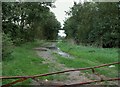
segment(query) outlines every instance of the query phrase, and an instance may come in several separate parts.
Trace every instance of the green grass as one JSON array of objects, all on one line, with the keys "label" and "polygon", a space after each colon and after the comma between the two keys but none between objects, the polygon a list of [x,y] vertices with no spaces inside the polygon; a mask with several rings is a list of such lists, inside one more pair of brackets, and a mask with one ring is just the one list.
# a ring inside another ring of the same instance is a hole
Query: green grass
[{"label": "green grass", "polygon": [[[33,48],[38,46],[42,43],[33,42],[32,43],[28,43],[24,44],[19,47],[15,47],[14,49],[14,53],[13,51],[11,58],[6,60],[2,62],[2,75],[5,76],[20,76],[29,75],[42,74],[48,72],[49,67],[48,66],[47,64],[42,64],[43,59],[37,56],[36,52],[33,49]],[[26,84],[30,83],[30,80],[25,81],[27,82],[19,83],[22,84]],[[3,84],[10,82],[9,80],[3,80]],[[14,81],[13,79],[12,81]]]},{"label": "green grass", "polygon": [[[18,47],[15,47],[11,57],[2,62],[2,72],[3,76],[19,76],[30,75],[41,74],[50,72],[53,72],[49,70],[52,68],[54,68],[55,65],[49,64],[42,64],[43,59],[39,57],[33,49],[35,47],[39,47],[45,41],[36,42],[28,43],[22,45]],[[73,45],[66,43],[59,43],[58,45],[61,49],[62,50],[74,56],[76,58],[74,59],[68,59],[60,56],[56,54],[52,54],[56,56],[58,62],[59,62],[66,65],[68,67],[79,68],[95,66],[106,63],[109,63],[118,61],[118,56],[117,49],[113,48],[109,49],[97,48],[93,47],[79,46]],[[96,69],[96,71],[100,73],[106,75],[104,76],[114,77],[118,76],[117,71],[118,73],[118,66],[110,68],[108,67],[107,67]],[[66,77],[64,75],[52,75],[54,76],[49,76],[40,78],[40,79],[44,79],[53,80],[51,79],[64,80]],[[23,85],[27,84],[28,85],[31,81],[31,79],[30,79],[21,83],[15,84],[18,85]],[[3,84],[9,83],[10,82],[15,80],[3,80]],[[93,51],[94,49],[94,52],[89,52],[92,51]]]},{"label": "green grass", "polygon": [[[58,45],[62,51],[66,52],[70,54],[76,58],[72,59],[69,59],[62,57],[58,55],[56,55],[59,62],[66,65],[68,67],[79,68],[90,67],[99,65],[107,63],[117,62],[118,60],[118,49],[112,48],[99,48],[87,46],[81,46],[73,45],[66,43],[60,42],[62,43],[58,43]],[[109,68],[108,66],[102,68],[96,69],[97,72],[102,74],[106,76],[113,77],[117,77],[118,75],[118,65],[116,65],[116,67]]]}]

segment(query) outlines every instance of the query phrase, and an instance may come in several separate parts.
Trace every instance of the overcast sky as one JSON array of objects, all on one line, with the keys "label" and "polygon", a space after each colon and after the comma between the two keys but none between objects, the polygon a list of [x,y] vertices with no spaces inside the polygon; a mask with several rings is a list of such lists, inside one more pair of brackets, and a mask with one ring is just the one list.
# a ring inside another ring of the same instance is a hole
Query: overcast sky
[{"label": "overcast sky", "polygon": [[[83,0],[56,0],[54,4],[56,7],[57,8],[50,8],[51,10],[55,15],[57,19],[61,24],[62,28],[64,23],[65,18],[67,18],[68,17],[65,12],[65,11],[69,11],[72,6],[74,5],[74,1],[78,3],[78,2],[82,1],[83,3]],[[59,31],[58,35],[64,37],[66,36],[65,31],[63,30],[59,30]]]},{"label": "overcast sky", "polygon": [[[72,7],[74,3],[74,1],[78,2],[82,0],[56,0],[54,4],[55,4],[56,8],[51,8],[51,11],[54,13],[57,19],[61,24],[63,28],[63,23],[64,23],[64,21],[67,16],[65,13],[65,11],[69,11],[71,6]],[[83,1],[83,0],[82,1]]]},{"label": "overcast sky", "polygon": [[65,11],[69,11],[70,9],[70,7],[72,7],[74,3],[74,1],[78,3],[81,2],[82,3],[87,1],[88,2],[94,1],[99,2],[97,1],[102,2],[117,2],[120,0],[56,0],[54,4],[55,4],[56,8],[50,8],[51,10],[55,15],[58,21],[61,23],[61,24],[63,28],[63,25],[64,21],[62,21],[66,19],[64,18],[68,16],[65,15]]}]

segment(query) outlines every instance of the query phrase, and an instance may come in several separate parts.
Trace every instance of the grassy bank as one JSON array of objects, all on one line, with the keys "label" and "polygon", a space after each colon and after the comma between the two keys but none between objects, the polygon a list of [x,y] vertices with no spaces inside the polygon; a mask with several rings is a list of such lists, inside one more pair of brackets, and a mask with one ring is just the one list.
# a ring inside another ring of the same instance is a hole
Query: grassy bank
[{"label": "grassy bank", "polygon": [[[31,43],[27,43],[22,45],[18,47],[15,47],[11,57],[6,60],[2,62],[2,72],[3,76],[14,76],[19,75],[17,76],[32,75],[39,74],[48,72],[48,65],[46,64],[42,64],[43,59],[37,56],[36,52],[32,49],[35,47],[37,47],[43,43],[41,42],[33,42]],[[13,81],[15,80],[3,80],[3,84]],[[17,83],[20,84],[24,84],[24,85],[29,83],[31,81],[29,80],[26,81],[22,83]]]},{"label": "grassy bank", "polygon": [[[70,54],[71,55],[75,57],[74,59],[69,59],[62,57],[58,55],[56,55],[58,59],[59,62],[64,64],[68,67],[78,68],[89,67],[95,66],[107,63],[117,62],[118,60],[118,49],[112,48],[99,48],[87,46],[82,46],[72,45],[68,43],[65,43],[61,42],[59,43],[58,44],[58,45],[62,51],[63,51]],[[107,66],[102,68],[96,69],[97,72],[106,76],[113,77],[117,77],[118,75],[118,65],[115,65],[115,67],[111,67],[111,68]]]}]

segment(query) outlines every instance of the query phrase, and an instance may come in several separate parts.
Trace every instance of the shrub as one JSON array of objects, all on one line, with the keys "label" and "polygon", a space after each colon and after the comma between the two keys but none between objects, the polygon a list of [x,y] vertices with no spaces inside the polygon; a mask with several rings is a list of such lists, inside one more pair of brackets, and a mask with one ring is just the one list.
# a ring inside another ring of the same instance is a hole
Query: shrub
[{"label": "shrub", "polygon": [[19,46],[24,43],[26,42],[22,39],[20,38],[15,38],[13,41],[14,45]]},{"label": "shrub", "polygon": [[13,44],[11,38],[10,39],[9,35],[2,33],[2,58],[3,60],[7,58],[11,55],[13,47]]}]

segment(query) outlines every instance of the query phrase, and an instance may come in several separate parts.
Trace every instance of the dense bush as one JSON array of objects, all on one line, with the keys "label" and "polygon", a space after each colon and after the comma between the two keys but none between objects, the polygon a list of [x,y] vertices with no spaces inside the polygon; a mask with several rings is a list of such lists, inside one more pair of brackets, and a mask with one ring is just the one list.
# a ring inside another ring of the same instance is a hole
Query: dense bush
[{"label": "dense bush", "polygon": [[12,41],[9,36],[10,35],[7,35],[3,33],[2,34],[2,59],[4,60],[9,57],[10,57],[11,53],[12,53],[13,45]]}]

